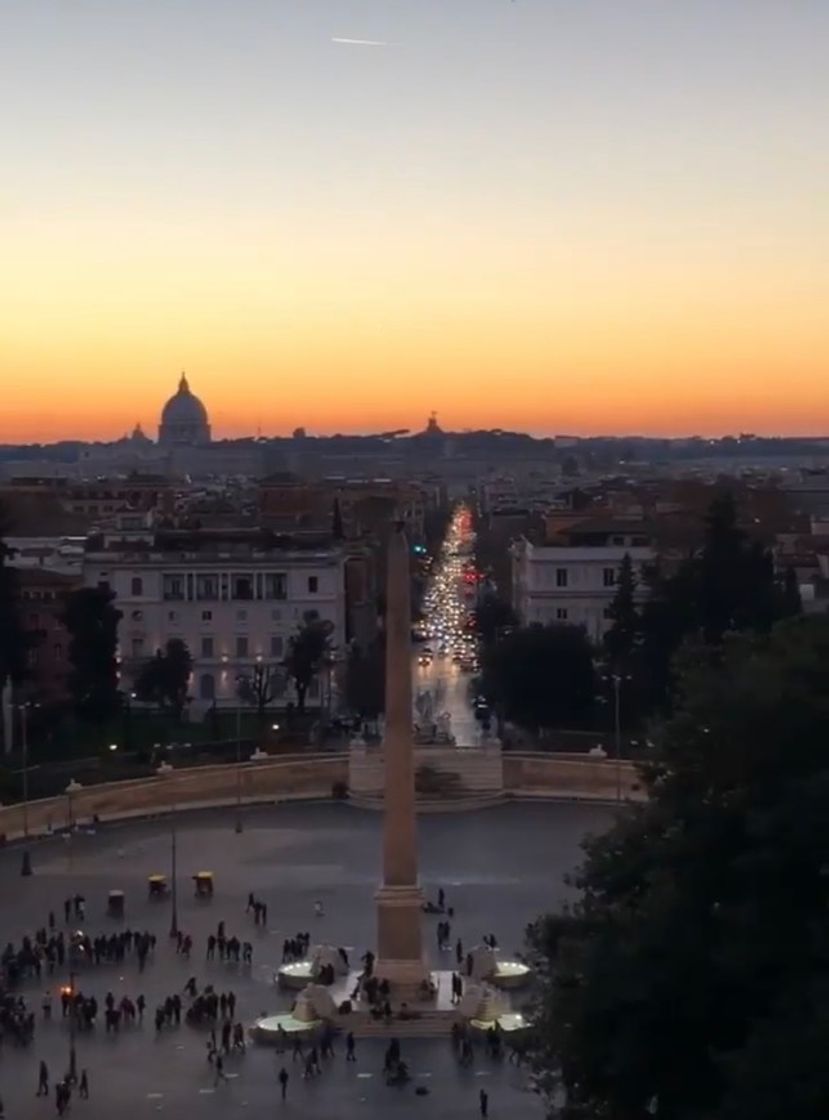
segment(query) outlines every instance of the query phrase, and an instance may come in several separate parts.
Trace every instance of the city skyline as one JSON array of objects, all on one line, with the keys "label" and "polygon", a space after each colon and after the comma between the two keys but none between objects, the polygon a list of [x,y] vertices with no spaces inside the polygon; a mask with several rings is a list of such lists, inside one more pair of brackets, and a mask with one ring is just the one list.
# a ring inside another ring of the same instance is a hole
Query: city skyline
[{"label": "city skyline", "polygon": [[298,425],[319,433],[420,429],[433,408],[446,429],[501,427],[541,434],[820,434],[826,424],[827,334],[823,295],[829,282],[825,165],[829,79],[822,60],[829,10],[815,0],[701,0],[685,5],[599,0],[469,0],[389,4],[374,0],[109,5],[93,0],[65,7],[11,0],[0,14],[0,91],[14,108],[0,183],[2,443],[117,438],[139,420],[152,437],[159,409],[183,367],[210,408],[215,437],[289,433]]}]

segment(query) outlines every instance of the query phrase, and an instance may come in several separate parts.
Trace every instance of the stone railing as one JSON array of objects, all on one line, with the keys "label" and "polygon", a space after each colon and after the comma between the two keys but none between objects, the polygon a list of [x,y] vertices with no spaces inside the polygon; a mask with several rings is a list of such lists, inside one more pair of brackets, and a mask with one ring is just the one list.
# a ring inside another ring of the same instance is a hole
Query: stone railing
[{"label": "stone railing", "polygon": [[533,752],[505,752],[503,756],[504,786],[506,791],[516,797],[547,796],[591,800],[615,800],[619,795],[622,800],[643,800],[645,795],[640,778],[632,761],[583,755]]},{"label": "stone railing", "polygon": [[[176,809],[233,805],[237,799],[246,804],[293,799],[330,798],[335,785],[347,786],[349,779],[349,752],[289,755],[243,763],[240,767],[228,765],[169,770],[153,778],[99,784],[86,787],[71,782],[65,795],[28,803],[28,827],[31,835],[39,835],[75,824],[86,824],[96,817],[103,821],[154,815]],[[594,801],[639,800],[645,795],[633,763],[578,755],[466,750],[454,753],[443,747],[420,760],[443,769],[458,769],[468,791],[498,796],[499,792],[520,799],[547,798]],[[373,750],[351,760],[360,776],[356,792],[379,794],[383,754]],[[23,832],[23,805],[0,806],[0,834],[12,839]],[[502,785],[497,789],[495,779],[503,774]]]},{"label": "stone railing", "polygon": [[[101,821],[152,815],[178,808],[232,805],[238,797],[244,804],[294,798],[330,797],[335,783],[346,783],[348,768],[347,753],[333,753],[292,755],[247,762],[238,767],[229,765],[167,770],[154,778],[106,783],[86,787],[71,783],[63,796],[30,802],[28,808],[29,833],[36,835],[91,821],[96,815]],[[23,832],[23,805],[0,806],[0,833],[11,839]]]}]

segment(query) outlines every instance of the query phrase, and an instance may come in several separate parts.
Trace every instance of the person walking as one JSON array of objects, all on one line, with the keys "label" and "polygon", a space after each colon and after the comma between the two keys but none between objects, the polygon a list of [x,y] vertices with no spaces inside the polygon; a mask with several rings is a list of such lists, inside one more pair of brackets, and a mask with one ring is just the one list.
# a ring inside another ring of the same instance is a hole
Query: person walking
[{"label": "person walking", "polygon": [[49,1096],[49,1081],[48,1068],[45,1061],[41,1060],[39,1065],[38,1082],[38,1087],[36,1096]]},{"label": "person walking", "polygon": [[228,1080],[224,1071],[224,1060],[221,1053],[216,1052],[215,1061],[215,1078],[214,1085],[217,1087],[220,1081],[225,1082]]},{"label": "person walking", "polygon": [[482,1118],[488,1118],[488,1094],[483,1088],[479,1092],[479,1104],[480,1114]]},{"label": "person walking", "polygon": [[348,1032],[346,1039],[346,1062],[356,1062],[355,1045],[355,1040],[353,1032]]},{"label": "person walking", "polygon": [[286,1100],[287,1087],[289,1079],[289,1075],[285,1067],[283,1065],[280,1069],[278,1076],[278,1080],[280,1085],[281,1097],[282,1102]]},{"label": "person walking", "polygon": [[89,1099],[89,1084],[87,1071],[84,1067],[81,1072],[78,1090],[79,1095],[79,1099]]}]

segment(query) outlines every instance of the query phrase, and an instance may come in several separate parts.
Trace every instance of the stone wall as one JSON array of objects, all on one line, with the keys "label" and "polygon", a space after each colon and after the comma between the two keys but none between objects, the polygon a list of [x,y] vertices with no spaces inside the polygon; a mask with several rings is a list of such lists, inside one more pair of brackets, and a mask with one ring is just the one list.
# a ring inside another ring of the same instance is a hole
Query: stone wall
[{"label": "stone wall", "polygon": [[[103,820],[155,815],[176,808],[233,805],[238,795],[245,804],[295,798],[329,798],[334,784],[350,785],[354,795],[376,798],[382,789],[382,751],[354,749],[350,752],[296,755],[243,764],[240,768],[230,765],[175,770],[151,779],[109,783],[85,787],[70,795],[30,802],[28,810],[29,832],[34,835],[64,828],[71,822],[84,824],[96,815]],[[645,795],[633,763],[574,755],[503,752],[493,749],[416,748],[415,769],[426,766],[441,773],[458,775],[456,793],[495,796],[504,793],[520,798],[554,798],[615,801],[617,793],[617,773],[622,800],[641,800]],[[19,805],[0,807],[0,834],[10,839],[23,833],[23,807]]]},{"label": "stone wall", "polygon": [[639,775],[631,761],[573,755],[505,752],[503,759],[505,789],[516,796],[542,795],[605,800],[614,800],[617,795],[617,780],[622,799],[639,800],[645,798]]},{"label": "stone wall", "polygon": [[[348,766],[346,753],[287,756],[265,761],[244,763],[239,768],[229,765],[173,770],[151,779],[108,783],[85,787],[71,794],[30,802],[28,809],[29,832],[34,835],[65,827],[72,821],[83,824],[97,815],[102,820],[154,814],[176,808],[232,804],[239,795],[244,803],[299,797],[330,797],[334,783],[347,783]],[[23,832],[23,806],[19,805],[0,807],[0,833],[10,838]]]}]

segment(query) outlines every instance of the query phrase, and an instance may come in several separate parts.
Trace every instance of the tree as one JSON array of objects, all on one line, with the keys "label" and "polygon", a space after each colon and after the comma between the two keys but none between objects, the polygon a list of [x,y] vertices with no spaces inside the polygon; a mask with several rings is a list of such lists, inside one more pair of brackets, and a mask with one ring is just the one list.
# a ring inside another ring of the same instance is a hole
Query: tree
[{"label": "tree", "polygon": [[135,690],[139,700],[156,703],[161,709],[170,709],[176,719],[180,720],[188,698],[188,688],[193,666],[192,657],[186,643],[180,639],[168,639],[164,650],[158,650],[155,656],[144,664],[135,681]]},{"label": "tree", "polygon": [[332,535],[335,541],[341,541],[345,538],[345,534],[341,508],[339,498],[335,497],[333,505],[332,516]]},{"label": "tree", "polygon": [[499,715],[533,731],[543,728],[571,726],[582,721],[592,708],[595,691],[595,678],[592,648],[582,628],[564,625],[536,625],[511,631],[483,653],[482,690]]},{"label": "tree", "polygon": [[330,649],[330,636],[334,628],[330,622],[320,619],[316,611],[307,611],[296,634],[290,638],[288,651],[283,664],[293,682],[297,697],[297,709],[302,713],[305,709],[305,699],[309,686],[328,661]]},{"label": "tree", "polygon": [[510,627],[515,627],[518,623],[518,618],[511,605],[494,593],[490,592],[482,596],[475,610],[476,629],[481,641],[484,646],[491,646],[496,640],[500,632]]},{"label": "tree", "polygon": [[641,664],[650,709],[670,710],[674,681],[671,668],[675,654],[684,641],[691,639],[717,646],[727,633],[746,631],[767,632],[776,620],[785,614],[781,589],[775,579],[771,555],[757,542],[750,540],[737,524],[736,506],[730,494],[715,499],[709,508],[702,547],[681,563],[673,574],[666,576],[657,567],[649,575],[650,594],[641,611]]},{"label": "tree", "polygon": [[791,566],[787,566],[785,570],[781,592],[781,607],[780,612],[783,617],[798,616],[802,611],[802,603],[797,575],[795,571]]},{"label": "tree", "polygon": [[626,552],[620,566],[614,597],[608,611],[612,624],[604,636],[604,646],[611,666],[619,672],[630,668],[635,647],[640,631],[640,616],[635,602],[636,581],[630,556]]},{"label": "tree", "polygon": [[783,621],[769,634],[747,634],[685,652],[678,667],[679,703],[657,737],[652,759],[643,770],[648,803],[625,811],[608,834],[586,843],[587,861],[576,882],[580,893],[573,907],[538,920],[529,932],[543,986],[531,1050],[551,1115],[588,1120],[609,1117],[637,1120],[652,1116],[683,1120],[774,1120],[785,1115],[807,1120],[825,1116],[829,1092],[829,984],[826,967],[829,951],[829,755],[829,618],[800,618]]},{"label": "tree", "polygon": [[116,656],[118,628],[121,612],[114,607],[115,596],[107,587],[85,587],[72,592],[67,598],[62,620],[69,634],[68,658],[71,666],[67,683],[78,715],[92,722],[104,723],[119,711],[122,697],[118,689],[118,668]]},{"label": "tree", "polygon": [[354,643],[349,650],[346,666],[346,677],[345,686],[348,708],[362,719],[374,721],[384,711],[385,701],[385,643],[382,635],[378,635],[366,648]]},{"label": "tree", "polygon": [[249,704],[256,709],[258,719],[260,724],[264,724],[267,708],[280,693],[282,682],[282,674],[280,668],[262,663],[255,663],[251,675],[239,677],[237,689],[240,700]]},{"label": "tree", "polygon": [[8,527],[4,511],[0,506],[0,696],[9,683],[19,684],[26,674],[26,657],[29,641],[23,627],[20,610],[18,573],[10,564],[13,553],[3,538]]}]

